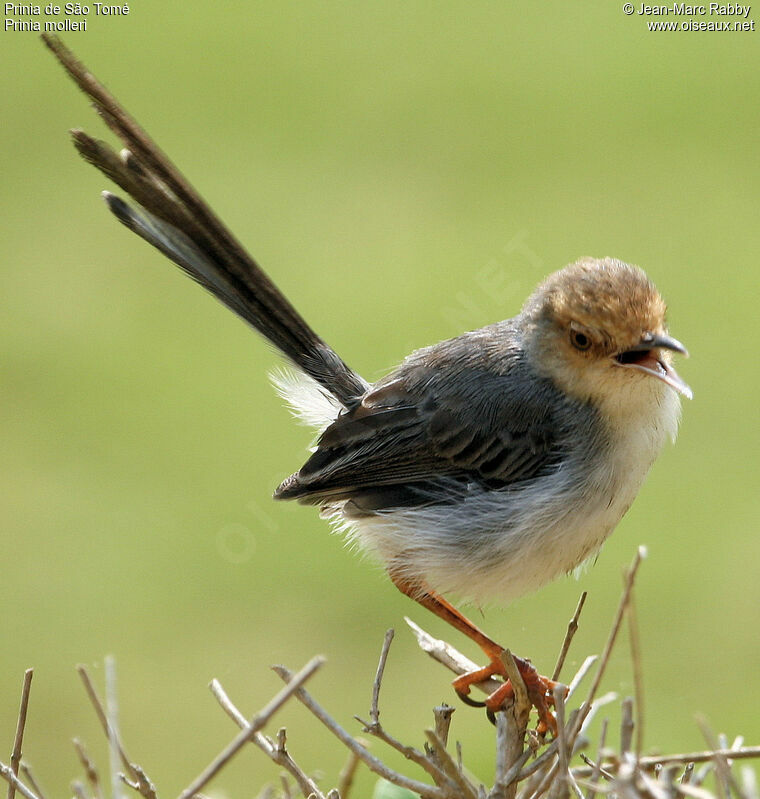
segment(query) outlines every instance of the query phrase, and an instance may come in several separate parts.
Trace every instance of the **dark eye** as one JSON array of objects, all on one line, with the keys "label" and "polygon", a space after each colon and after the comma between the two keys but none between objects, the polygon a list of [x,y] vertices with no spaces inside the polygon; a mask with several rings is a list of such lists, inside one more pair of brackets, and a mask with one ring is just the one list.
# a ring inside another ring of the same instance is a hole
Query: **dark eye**
[{"label": "dark eye", "polygon": [[588,350],[592,343],[590,337],[586,334],[577,330],[571,330],[571,344],[577,349],[583,351]]}]

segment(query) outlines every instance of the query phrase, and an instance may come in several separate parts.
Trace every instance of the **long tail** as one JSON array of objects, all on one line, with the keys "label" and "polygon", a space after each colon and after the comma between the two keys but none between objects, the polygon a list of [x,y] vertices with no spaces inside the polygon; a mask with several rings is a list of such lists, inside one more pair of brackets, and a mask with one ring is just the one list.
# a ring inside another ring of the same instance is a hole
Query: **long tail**
[{"label": "long tail", "polygon": [[131,196],[142,208],[138,211],[113,194],[103,192],[110,209],[120,221],[159,250],[270,341],[298,367],[315,380],[344,406],[350,407],[369,385],[341,359],[311,328],[166,156],[117,101],[55,36],[43,35],[43,40],[82,91],[94,102],[95,109],[127,148],[118,155],[105,143],[92,138],[80,130],[71,130],[75,146],[84,159],[95,166]]}]

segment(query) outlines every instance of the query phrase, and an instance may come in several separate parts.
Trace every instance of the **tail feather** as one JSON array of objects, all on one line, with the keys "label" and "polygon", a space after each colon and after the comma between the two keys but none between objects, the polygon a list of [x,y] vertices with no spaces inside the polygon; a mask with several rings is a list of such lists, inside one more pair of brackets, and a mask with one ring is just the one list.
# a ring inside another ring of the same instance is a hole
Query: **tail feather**
[{"label": "tail feather", "polygon": [[304,372],[323,387],[344,407],[351,407],[369,386],[312,329],[166,156],[114,98],[55,36],[43,35],[44,41],[81,90],[92,99],[99,114],[129,149],[118,155],[106,145],[77,130],[71,132],[79,153],[129,194],[144,210],[138,211],[111,193],[104,194],[110,209],[122,223],[154,246],[263,335]]}]

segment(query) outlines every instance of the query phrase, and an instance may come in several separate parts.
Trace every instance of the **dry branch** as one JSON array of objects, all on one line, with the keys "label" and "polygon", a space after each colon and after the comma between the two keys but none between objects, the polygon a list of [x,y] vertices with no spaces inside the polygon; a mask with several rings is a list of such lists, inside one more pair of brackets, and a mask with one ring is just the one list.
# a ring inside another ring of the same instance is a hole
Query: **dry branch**
[{"label": "dry branch", "polygon": [[[10,766],[14,776],[18,777],[22,753],[22,745],[26,721],[30,690],[33,673],[33,669],[26,669],[24,676],[21,697],[13,748],[10,760]],[[8,782],[7,799],[14,799],[16,788],[15,782]]]},{"label": "dry branch", "polygon": [[[249,719],[232,702],[218,681],[211,682],[211,690],[222,707],[241,731],[183,791],[178,799],[207,799],[200,793],[249,742],[287,772],[279,788],[267,787],[259,795],[260,799],[291,799],[297,790],[306,799],[347,799],[360,763],[389,782],[425,799],[590,799],[609,794],[617,799],[759,799],[755,773],[743,766],[740,775],[734,771],[734,763],[760,757],[760,747],[745,747],[741,738],[731,743],[702,724],[708,750],[672,755],[641,756],[643,713],[637,700],[623,700],[620,711],[621,750],[613,753],[605,745],[609,722],[603,719],[594,761],[584,754],[582,764],[573,761],[589,743],[589,728],[596,713],[616,697],[612,693],[596,698],[622,623],[627,617],[631,634],[631,655],[637,698],[642,697],[640,647],[632,602],[635,577],[644,552],[640,549],[626,574],[623,591],[601,658],[587,657],[570,682],[567,698],[563,686],[554,692],[557,727],[557,739],[548,742],[526,731],[531,710],[522,681],[509,652],[504,653],[505,670],[514,685],[514,695],[495,716],[495,767],[490,789],[474,780],[463,763],[461,745],[457,742],[455,756],[447,748],[453,708],[445,704],[434,709],[434,729],[425,730],[426,743],[424,751],[391,735],[381,724],[380,697],[394,632],[386,633],[372,687],[369,721],[356,717],[367,733],[425,771],[431,783],[423,782],[392,768],[369,751],[365,742],[351,734],[314,699],[303,685],[324,661],[316,657],[296,675],[283,666],[273,667],[287,685]],[[337,780],[337,787],[323,789],[290,756],[284,727],[271,738],[263,733],[264,726],[295,697],[348,749],[349,759]],[[144,799],[156,799],[155,789],[140,767],[128,758],[117,730],[114,670],[111,663],[107,688],[109,713],[105,709],[85,668],[78,670],[110,746],[126,774],[113,773],[116,780],[139,792]],[[27,765],[20,760],[31,676],[27,672],[10,766],[0,763],[0,774],[15,794],[28,799],[43,799]],[[421,648],[457,675],[476,666],[447,642],[435,639],[410,621]],[[74,742],[85,778],[71,783],[75,799],[103,799],[104,794],[96,765],[78,740]],[[578,624],[583,595],[569,624],[554,673],[558,676]],[[597,668],[585,700],[578,707],[569,708],[581,682],[596,662]],[[503,683],[490,679],[480,687],[489,693]],[[712,775],[715,782],[715,794],[706,787],[705,780]]]}]

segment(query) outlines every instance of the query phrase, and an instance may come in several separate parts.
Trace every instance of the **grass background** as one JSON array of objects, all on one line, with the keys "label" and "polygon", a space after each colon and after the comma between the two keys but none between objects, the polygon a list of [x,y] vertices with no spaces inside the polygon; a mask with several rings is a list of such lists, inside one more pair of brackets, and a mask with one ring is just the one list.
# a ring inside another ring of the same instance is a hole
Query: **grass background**
[{"label": "grass background", "polygon": [[[575,664],[602,645],[620,588],[620,571],[640,542],[650,547],[637,594],[646,672],[647,747],[676,751],[702,746],[692,714],[703,712],[716,729],[760,743],[760,623],[757,365],[760,153],[760,33],[648,33],[644,17],[623,15],[621,3],[316,2],[193,4],[135,3],[128,18],[88,18],[88,30],[65,39],[157,139],[321,334],[365,377],[378,378],[411,349],[514,314],[540,277],[581,255],[613,255],[643,265],[670,302],[671,330],[693,353],[679,368],[697,397],[686,405],[679,444],[663,453],[631,511],[581,581],[566,578],[511,606],[484,610],[482,624],[497,638],[549,671],[581,588],[591,593],[571,657]],[[248,714],[279,689],[270,662],[297,668],[318,651],[330,659],[311,689],[351,730],[353,713],[365,714],[384,629],[397,627],[383,699],[383,720],[397,736],[420,743],[432,704],[452,699],[444,673],[416,650],[401,618],[407,613],[439,635],[448,632],[393,589],[379,568],[354,557],[310,509],[270,503],[271,490],[304,459],[309,433],[293,424],[266,383],[276,359],[249,330],[109,217],[97,194],[108,182],[76,158],[65,131],[78,126],[103,137],[105,129],[32,33],[4,32],[0,54],[3,120],[0,130],[2,413],[0,417],[3,567],[0,583],[0,751],[10,752],[23,668],[36,667],[24,753],[51,794],[60,796],[78,770],[68,738],[80,734],[106,766],[101,737],[73,669],[83,661],[101,678],[104,654],[117,656],[126,745],[167,796],[179,791],[234,734],[205,687],[215,675]],[[333,782],[345,753],[294,706],[283,713],[295,757]],[[485,779],[492,769],[491,730],[478,712],[460,708],[453,726],[472,768]],[[250,795],[278,773],[261,755],[238,758],[216,785],[230,796]],[[630,694],[632,682],[624,641],[604,686]]]}]

